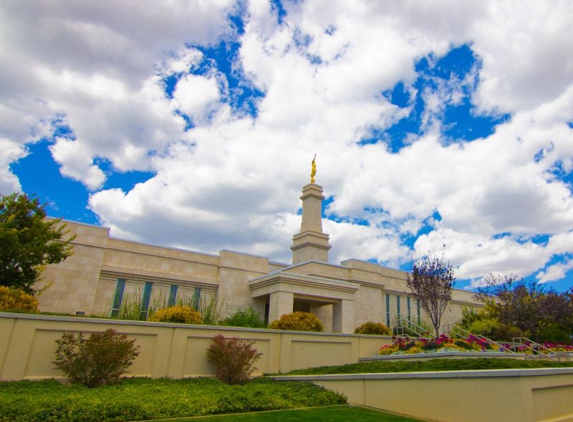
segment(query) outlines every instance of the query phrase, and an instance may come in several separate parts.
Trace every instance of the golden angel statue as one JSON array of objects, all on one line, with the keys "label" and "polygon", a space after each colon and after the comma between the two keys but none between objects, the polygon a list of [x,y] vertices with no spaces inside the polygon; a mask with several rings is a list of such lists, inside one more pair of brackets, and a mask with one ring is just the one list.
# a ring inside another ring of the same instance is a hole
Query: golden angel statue
[{"label": "golden angel statue", "polygon": [[312,166],[310,177],[310,179],[311,183],[315,183],[315,176],[317,172],[316,165],[316,154],[315,154],[311,164]]}]

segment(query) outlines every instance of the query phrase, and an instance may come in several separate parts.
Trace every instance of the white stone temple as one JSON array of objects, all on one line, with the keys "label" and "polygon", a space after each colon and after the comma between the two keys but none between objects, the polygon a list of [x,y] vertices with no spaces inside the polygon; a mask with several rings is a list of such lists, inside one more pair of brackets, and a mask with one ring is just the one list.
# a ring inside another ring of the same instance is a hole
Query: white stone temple
[{"label": "white stone temple", "polygon": [[[253,308],[269,323],[282,315],[296,311],[312,312],[320,318],[327,331],[352,333],[356,327],[367,321],[381,322],[392,327],[399,316],[414,321],[425,319],[423,312],[408,292],[405,272],[352,258],[337,264],[329,263],[328,254],[330,248],[329,237],[322,229],[323,188],[312,181],[302,189],[302,217],[300,233],[293,235],[291,264],[272,262],[267,258],[234,251],[222,250],[216,255],[151,245],[110,237],[108,228],[67,221],[67,229],[77,236],[73,242],[74,254],[65,261],[47,268],[40,284],[52,284],[40,297],[41,311],[107,316],[117,313],[122,304],[139,302],[144,312],[159,303],[165,306],[175,304],[179,299],[217,300],[223,317],[230,315],[241,309]],[[473,293],[454,289],[452,301],[442,320],[442,325],[456,322],[460,319],[462,306],[474,304]]]}]

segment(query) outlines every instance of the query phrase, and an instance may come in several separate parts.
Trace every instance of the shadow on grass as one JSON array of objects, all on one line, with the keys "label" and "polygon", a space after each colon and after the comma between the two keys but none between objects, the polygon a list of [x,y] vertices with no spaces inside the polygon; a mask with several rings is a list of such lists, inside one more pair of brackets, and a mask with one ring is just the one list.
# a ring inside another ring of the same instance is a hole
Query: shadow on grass
[{"label": "shadow on grass", "polygon": [[163,422],[172,421],[183,422],[187,421],[194,422],[207,422],[211,421],[222,422],[230,421],[249,422],[306,422],[311,421],[346,422],[350,420],[357,420],[361,422],[421,422],[421,420],[391,414],[371,409],[344,405],[342,406],[331,406],[327,407],[290,410],[269,411],[238,414],[184,418],[155,420],[146,422]]}]

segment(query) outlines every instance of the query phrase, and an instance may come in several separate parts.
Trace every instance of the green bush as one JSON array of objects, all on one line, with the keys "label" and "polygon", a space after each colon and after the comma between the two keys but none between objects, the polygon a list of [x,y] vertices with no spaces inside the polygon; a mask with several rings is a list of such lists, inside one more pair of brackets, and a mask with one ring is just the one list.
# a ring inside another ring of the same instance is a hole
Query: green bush
[{"label": "green bush", "polygon": [[208,362],[213,363],[215,367],[215,377],[220,380],[228,384],[243,384],[249,380],[252,373],[256,368],[254,364],[263,354],[252,348],[253,342],[246,341],[236,338],[226,339],[223,335],[219,334],[213,338],[213,342],[207,350],[207,356]]},{"label": "green bush", "polygon": [[315,314],[304,312],[292,312],[294,313],[282,315],[279,319],[272,322],[269,326],[269,328],[274,329],[286,330],[307,331],[322,332],[324,328],[319,318]]},{"label": "green bush", "polygon": [[248,412],[272,410],[302,408],[340,404],[347,402],[340,394],[329,391],[311,383],[290,381],[274,381],[260,376],[242,386],[227,385],[216,379],[211,377],[177,379],[165,378],[129,378],[124,379],[121,384],[103,388],[87,389],[81,385],[64,385],[52,379],[37,381],[0,381],[0,422],[25,422],[38,421],[79,422],[136,421],[211,415],[226,412]]},{"label": "green bush", "polygon": [[250,306],[247,310],[240,310],[231,316],[224,319],[220,324],[224,326],[247,327],[254,328],[265,328],[266,326],[265,322],[255,310]]},{"label": "green bush", "polygon": [[122,375],[127,372],[133,361],[139,354],[140,347],[134,345],[135,340],[128,340],[126,334],[120,334],[111,328],[103,332],[91,334],[87,339],[80,333],[76,335],[71,333],[64,333],[57,342],[56,358],[52,363],[60,370],[74,383],[82,384],[89,388],[99,387],[103,385],[112,385],[118,383]]},{"label": "green bush", "polygon": [[0,286],[0,311],[16,311],[30,313],[39,313],[38,301],[34,295],[26,293],[22,290],[4,286]]},{"label": "green bush", "polygon": [[387,326],[385,324],[368,321],[355,329],[354,333],[357,334],[380,335],[392,335],[392,330]]},{"label": "green bush", "polygon": [[202,324],[203,320],[201,314],[197,311],[188,306],[174,306],[167,308],[156,311],[148,320],[156,322],[167,322],[191,324]]}]

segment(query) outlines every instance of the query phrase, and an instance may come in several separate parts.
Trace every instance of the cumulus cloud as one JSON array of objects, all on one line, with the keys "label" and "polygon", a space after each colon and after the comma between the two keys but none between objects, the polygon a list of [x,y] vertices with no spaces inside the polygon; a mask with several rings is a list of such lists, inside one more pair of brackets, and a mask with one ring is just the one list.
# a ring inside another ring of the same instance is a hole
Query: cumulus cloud
[{"label": "cumulus cloud", "polygon": [[[153,2],[121,4],[98,2],[5,3],[0,38],[0,65],[7,71],[0,74],[2,159],[6,166],[24,156],[26,143],[49,138],[52,155],[64,176],[78,180],[91,190],[89,206],[115,236],[212,252],[225,248],[258,254],[289,262],[291,237],[299,230],[300,188],[308,182],[311,158],[318,153],[318,180],[329,199],[325,229],[331,236],[333,262],[349,258],[369,259],[399,267],[414,256],[446,245],[445,254],[458,268],[458,278],[477,279],[493,271],[527,276],[534,273],[541,282],[562,278],[572,267],[569,261],[553,261],[572,252],[573,201],[570,175],[573,169],[573,81],[571,17],[573,6],[566,0],[541,4],[536,1],[441,0],[429,3],[314,0],[284,3],[285,15],[267,1],[170,2],[160,7]],[[446,133],[458,121],[445,117],[449,109],[471,107],[470,117],[496,120],[491,133],[469,139]],[[154,177],[127,189],[105,189],[106,171],[123,172],[150,171]],[[462,45],[473,54],[471,66],[463,72],[453,66],[444,71],[440,59]],[[416,126],[394,147],[391,130],[406,121]],[[0,179],[9,188],[18,188],[18,180],[7,170]],[[391,97],[398,84],[407,98],[401,105]],[[109,162],[111,169],[103,171],[98,160]],[[69,129],[66,135],[56,133],[63,126]]]}]

